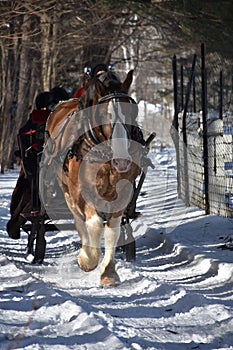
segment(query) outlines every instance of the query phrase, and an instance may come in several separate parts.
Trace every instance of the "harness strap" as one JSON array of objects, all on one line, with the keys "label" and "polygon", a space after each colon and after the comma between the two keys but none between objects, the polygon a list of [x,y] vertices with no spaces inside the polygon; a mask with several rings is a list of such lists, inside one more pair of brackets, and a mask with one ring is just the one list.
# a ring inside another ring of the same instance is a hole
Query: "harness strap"
[{"label": "harness strap", "polygon": [[126,98],[132,103],[137,104],[135,100],[132,97],[125,93],[120,93],[114,92],[102,97],[99,100],[98,98],[98,103],[100,103],[113,99],[122,98]]},{"label": "harness strap", "polygon": [[87,118],[87,124],[85,126],[85,131],[89,138],[94,144],[95,145],[101,143],[101,142],[97,137],[94,132],[92,128],[91,123],[89,118]]},{"label": "harness strap", "polygon": [[[105,162],[109,160],[111,156],[111,149],[106,150],[96,149],[95,146],[100,145],[103,141],[100,140],[93,129],[93,127],[91,124],[91,116],[89,108],[87,114],[83,120],[84,122],[84,127],[83,129],[85,137],[79,142],[85,142],[86,146],[87,147],[83,147],[81,153],[78,145],[74,144],[67,152],[63,165],[63,169],[68,176],[68,170],[65,164],[67,160],[75,157],[77,161],[83,160],[87,161],[91,163],[95,162],[99,163]],[[98,102],[95,108],[98,109],[98,104],[108,101],[112,100],[116,102],[122,98],[126,99],[128,103],[133,103],[131,104],[137,105],[134,99],[125,93],[120,93],[114,92],[102,97],[98,99]],[[98,128],[101,137],[106,138],[99,125],[95,127]],[[131,136],[128,138],[135,139],[135,135],[129,135],[128,129],[124,126],[128,135]],[[118,117],[117,119],[123,124],[121,117],[119,115],[118,111],[115,111]],[[65,124],[62,129],[66,127]],[[67,124],[70,121],[66,121]],[[140,130],[138,127],[135,128]],[[136,134],[135,129],[134,132]]]}]

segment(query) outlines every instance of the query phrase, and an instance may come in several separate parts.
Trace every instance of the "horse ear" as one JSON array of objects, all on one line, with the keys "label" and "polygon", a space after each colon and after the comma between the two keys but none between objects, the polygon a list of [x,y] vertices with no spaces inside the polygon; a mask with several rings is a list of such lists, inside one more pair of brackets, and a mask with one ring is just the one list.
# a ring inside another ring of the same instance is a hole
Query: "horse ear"
[{"label": "horse ear", "polygon": [[126,79],[124,81],[121,86],[121,91],[125,93],[127,93],[133,80],[133,74],[134,70],[130,70],[127,75]]}]

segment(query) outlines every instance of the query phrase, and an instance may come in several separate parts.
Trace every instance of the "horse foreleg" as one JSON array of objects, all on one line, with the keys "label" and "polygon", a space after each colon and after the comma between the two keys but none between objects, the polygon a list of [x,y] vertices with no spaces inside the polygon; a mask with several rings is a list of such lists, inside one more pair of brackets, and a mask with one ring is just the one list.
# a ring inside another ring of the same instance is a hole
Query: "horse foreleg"
[{"label": "horse foreleg", "polygon": [[104,234],[105,244],[105,254],[102,262],[101,269],[101,282],[100,280],[101,285],[105,287],[118,285],[120,282],[120,280],[115,268],[115,250],[120,234],[120,229],[121,217],[117,217],[119,218],[111,218],[105,228]]},{"label": "horse foreleg", "polygon": [[98,215],[94,215],[85,222],[80,219],[76,221],[77,229],[79,233],[82,243],[82,247],[80,250],[78,257],[78,262],[80,266],[84,271],[88,272],[96,268],[98,264],[101,254],[100,241],[101,235],[103,228],[102,220],[100,219]]},{"label": "horse foreleg", "polygon": [[78,263],[82,270],[88,272],[96,268],[98,264],[101,254],[100,244],[100,240],[103,228],[102,219],[96,214],[94,210],[92,212],[86,213],[85,218],[80,214],[79,209],[79,205],[74,201],[73,196],[70,196],[69,192],[63,182],[63,189],[66,202],[68,206],[74,217],[75,225],[81,240],[82,246],[78,255]]}]

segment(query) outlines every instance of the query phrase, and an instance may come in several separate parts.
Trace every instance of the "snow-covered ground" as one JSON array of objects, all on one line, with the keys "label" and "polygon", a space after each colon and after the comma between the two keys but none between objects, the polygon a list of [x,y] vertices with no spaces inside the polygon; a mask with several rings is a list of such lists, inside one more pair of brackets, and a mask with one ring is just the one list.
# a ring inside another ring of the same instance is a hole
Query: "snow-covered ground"
[{"label": "snow-covered ground", "polygon": [[163,350],[214,349],[233,349],[233,250],[223,249],[233,236],[233,220],[221,217],[207,216],[200,209],[192,207],[186,208],[176,193],[176,171],[174,150],[168,149],[161,151],[154,149],[151,154],[155,169],[150,168],[136,207],[143,215],[132,223],[136,239],[137,250],[135,262],[126,262],[121,252],[116,255],[117,269],[121,279],[121,285],[115,288],[104,289],[99,287],[99,269],[86,274],[79,269],[76,258],[79,242],[76,231],[46,233],[47,245],[45,260],[43,265],[33,265],[25,259],[25,250],[28,236],[24,233],[18,242],[8,238],[5,228],[6,223],[9,218],[9,204],[11,195],[17,176],[17,169],[0,176],[0,310],[0,349],[55,350],[81,349],[96,350],[150,349]]}]

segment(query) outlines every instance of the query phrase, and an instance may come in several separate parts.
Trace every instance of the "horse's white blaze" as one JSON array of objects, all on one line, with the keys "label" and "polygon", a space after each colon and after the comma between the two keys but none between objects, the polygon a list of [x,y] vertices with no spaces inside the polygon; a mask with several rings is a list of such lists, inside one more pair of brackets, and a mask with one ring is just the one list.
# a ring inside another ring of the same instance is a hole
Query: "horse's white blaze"
[{"label": "horse's white blaze", "polygon": [[115,125],[112,136],[112,143],[113,159],[130,159],[130,156],[128,152],[128,140],[126,131],[122,124],[119,122],[118,121]]},{"label": "horse's white blaze", "polygon": [[[115,103],[115,106],[114,105],[112,101],[109,104],[108,111],[112,116],[112,122],[115,123],[112,135],[112,139],[111,141],[112,143],[113,159],[128,159],[130,160],[131,158],[128,151],[128,144],[129,142],[127,133],[125,127],[121,124],[125,122],[125,117],[122,112],[121,108],[120,103]],[[117,117],[116,113],[117,113],[120,118],[121,121],[122,119],[122,123],[117,119]],[[115,112],[114,106],[117,110]]]}]

